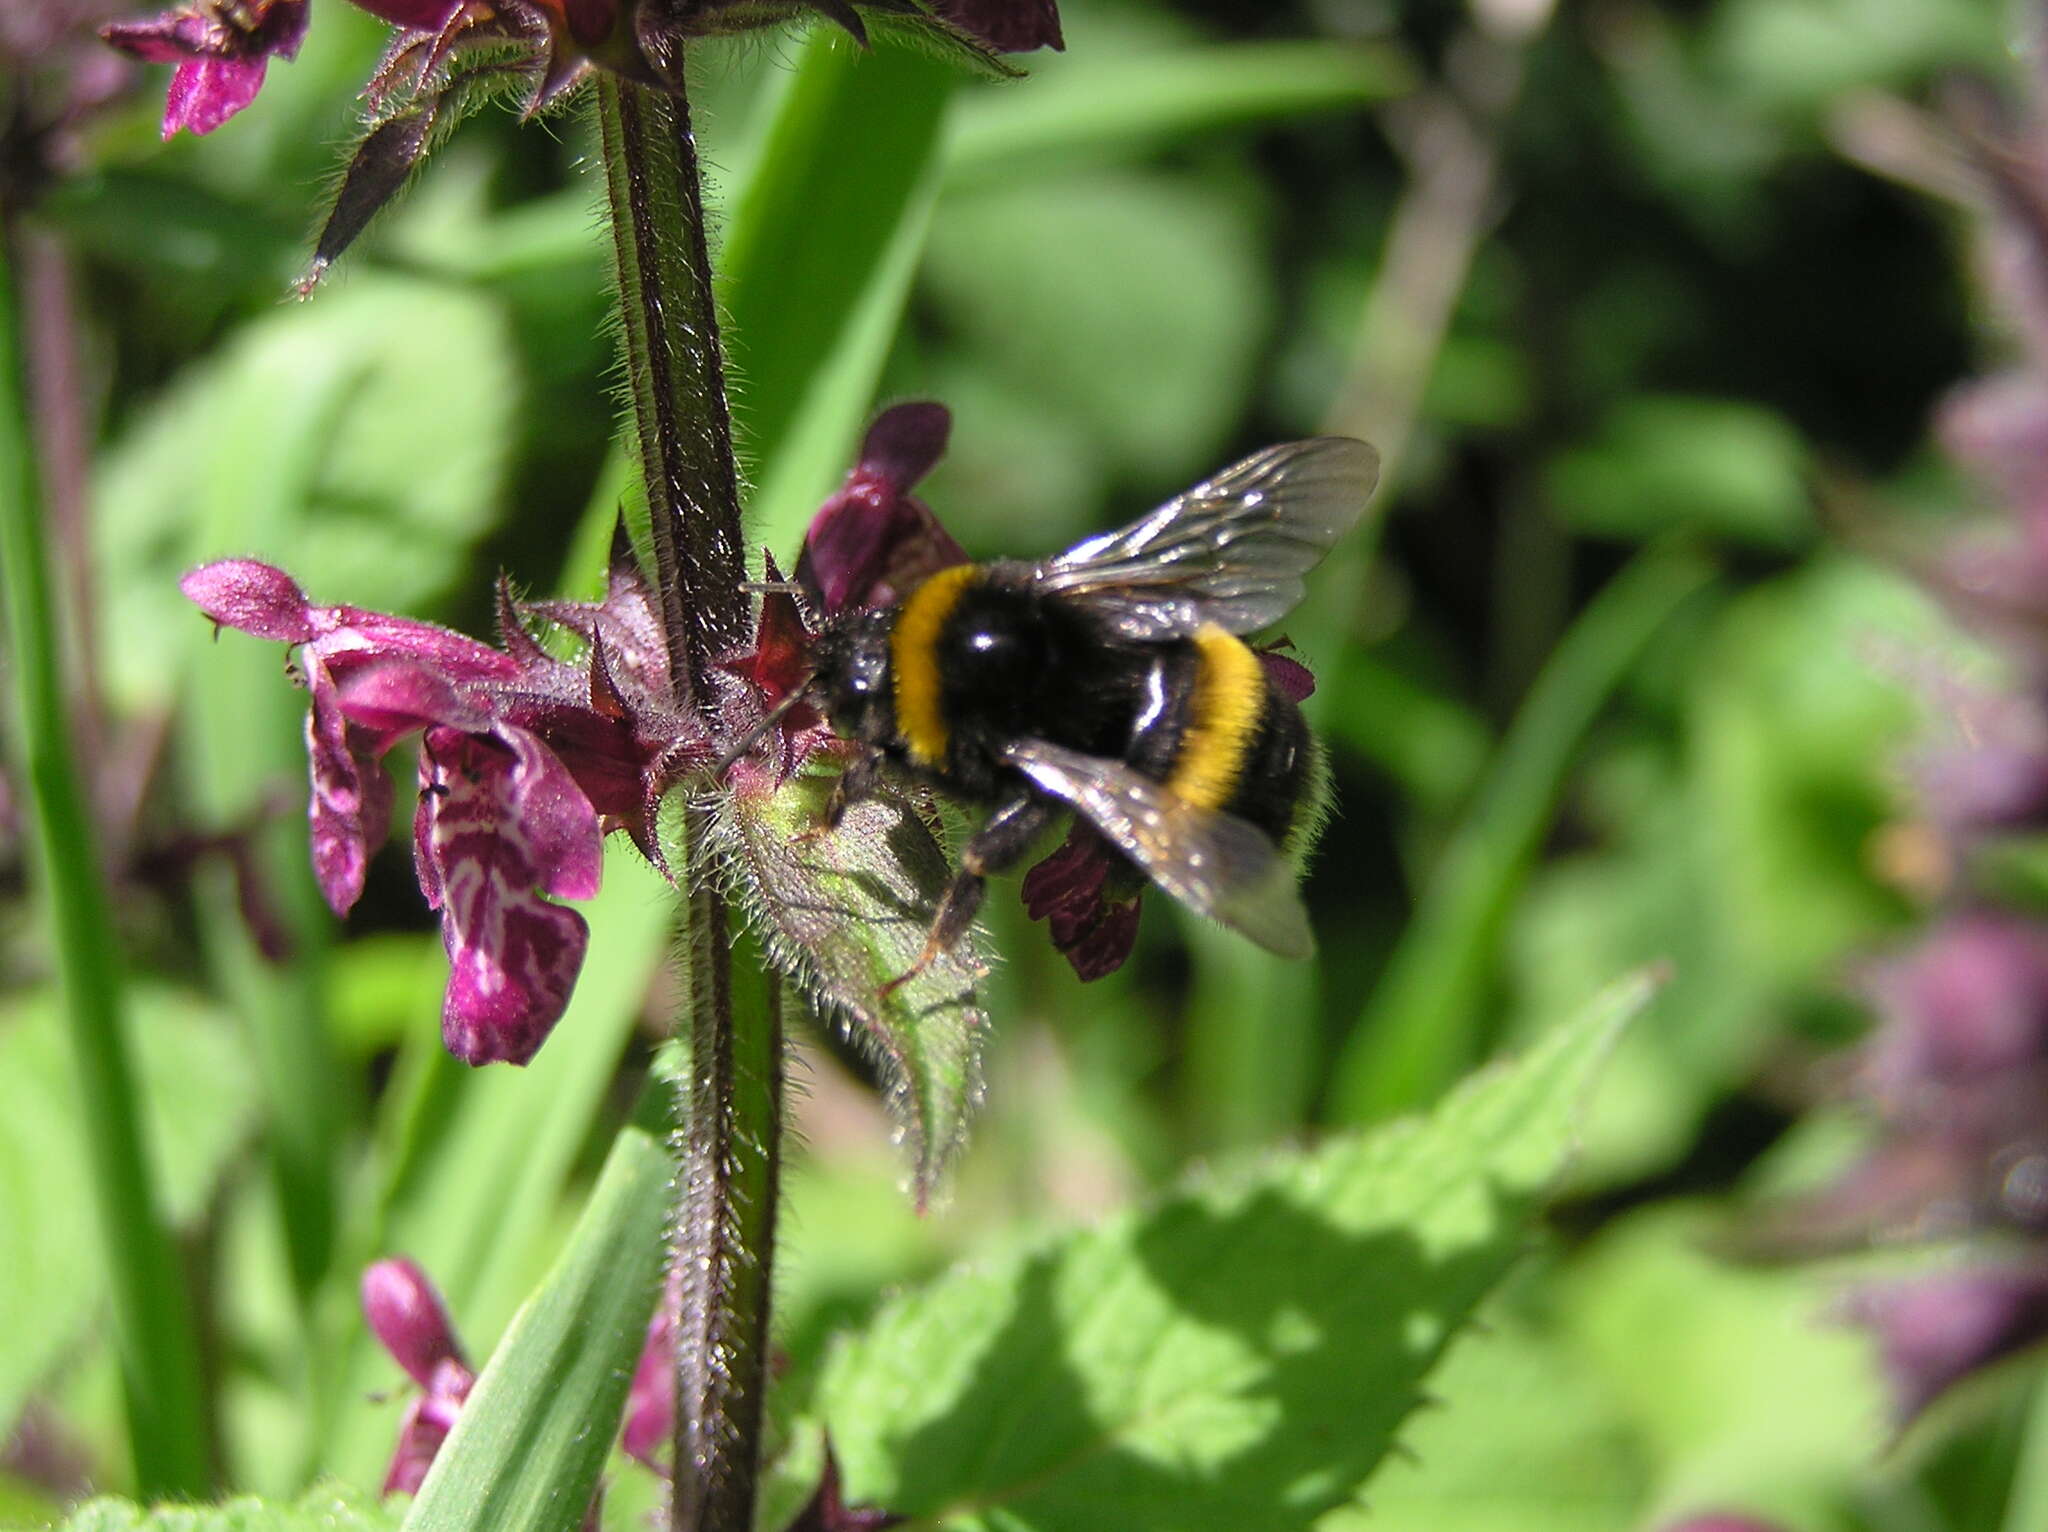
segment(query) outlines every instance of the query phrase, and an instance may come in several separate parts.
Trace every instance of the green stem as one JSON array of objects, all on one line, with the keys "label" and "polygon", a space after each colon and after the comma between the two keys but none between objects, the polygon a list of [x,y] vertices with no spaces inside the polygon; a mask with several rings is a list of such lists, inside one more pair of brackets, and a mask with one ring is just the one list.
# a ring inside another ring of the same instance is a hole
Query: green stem
[{"label": "green stem", "polygon": [[58,621],[40,512],[38,478],[25,422],[11,252],[0,239],[0,530],[0,595],[6,603],[16,693],[19,755],[33,846],[53,928],[54,951],[95,1191],[95,1212],[109,1275],[137,1487],[146,1497],[201,1496],[211,1484],[210,1450],[197,1338],[185,1283],[158,1196],[124,1029],[123,984],[106,889],[70,737],[60,673]]},{"label": "green stem", "polygon": [[737,471],[696,150],[687,98],[605,76],[599,86],[599,114],[635,440],[646,498],[644,536],[663,612],[677,697],[705,698],[711,661],[743,641],[749,604],[741,587],[746,574]]},{"label": "green stem", "polygon": [[1508,912],[1540,844],[1584,736],[1645,645],[1682,604],[1711,579],[1711,568],[1691,553],[1656,548],[1641,555],[1602,591],[1557,646],[1504,741],[1470,817],[1458,830],[1340,1057],[1327,1113],[1336,1123],[1367,1123],[1428,1103],[1480,1052],[1482,1007]]},{"label": "green stem", "polygon": [[[681,1139],[684,1174],[676,1267],[680,1281],[676,1477],[670,1517],[674,1532],[751,1532],[767,1377],[770,1265],[777,1209],[784,1066],[780,992],[744,935],[745,961],[733,963],[731,913],[716,893],[700,886],[690,895],[686,949],[691,995],[687,1110]],[[708,816],[694,808],[686,813],[685,841],[692,859],[704,853]]]},{"label": "green stem", "polygon": [[[756,955],[736,966],[734,924],[712,867],[705,812],[686,807],[669,859],[685,894],[683,944],[689,971],[687,1035],[691,1055],[686,1122],[679,1139],[682,1198],[676,1233],[681,1306],[678,1346],[676,1466],[670,1525],[678,1532],[751,1532],[759,1466],[782,1107],[781,1004]],[[686,98],[607,78],[599,86],[599,112],[634,433],[645,489],[644,519],[632,528],[659,590],[675,692],[715,727],[712,663],[743,641],[751,605],[742,589],[745,567],[736,467],[698,164]]]}]

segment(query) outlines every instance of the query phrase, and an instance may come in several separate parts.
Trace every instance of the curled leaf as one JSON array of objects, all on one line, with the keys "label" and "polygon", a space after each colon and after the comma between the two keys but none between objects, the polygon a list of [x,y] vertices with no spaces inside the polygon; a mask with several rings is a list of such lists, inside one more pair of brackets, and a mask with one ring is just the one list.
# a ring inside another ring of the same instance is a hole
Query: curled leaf
[{"label": "curled leaf", "polygon": [[908,981],[891,987],[917,961],[952,870],[932,828],[905,797],[881,791],[850,805],[836,828],[824,828],[824,810],[836,778],[830,773],[804,772],[773,792],[734,794],[721,824],[729,859],[742,873],[736,896],[765,939],[772,960],[804,988],[822,1017],[843,1019],[875,1058],[887,1082],[890,1108],[912,1156],[914,1187],[920,1208],[926,1205],[946,1165],[965,1142],[968,1120],[980,1097],[979,1060],[987,1022],[976,992],[981,966],[972,934]]}]

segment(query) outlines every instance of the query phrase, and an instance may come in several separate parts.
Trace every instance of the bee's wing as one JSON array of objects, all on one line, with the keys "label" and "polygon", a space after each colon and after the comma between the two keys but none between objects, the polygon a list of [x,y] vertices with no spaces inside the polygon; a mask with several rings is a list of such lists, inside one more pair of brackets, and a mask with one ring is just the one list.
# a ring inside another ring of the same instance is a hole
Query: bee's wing
[{"label": "bee's wing", "polygon": [[1041,740],[1022,740],[1005,748],[1003,757],[1043,791],[1070,805],[1166,892],[1195,911],[1215,919],[1283,957],[1306,958],[1314,953],[1314,940],[1291,866],[1262,831],[1240,818],[1199,809],[1119,761],[1074,752]]},{"label": "bee's wing", "polygon": [[1233,633],[1249,633],[1279,621],[1304,595],[1302,578],[1359,519],[1379,476],[1379,453],[1365,442],[1342,437],[1319,437],[1268,448],[1220,472],[1120,531],[1094,537],[1037,567],[1033,578],[1041,589],[1073,596],[1107,617],[1121,635],[1146,642],[1186,635],[1211,620]]}]

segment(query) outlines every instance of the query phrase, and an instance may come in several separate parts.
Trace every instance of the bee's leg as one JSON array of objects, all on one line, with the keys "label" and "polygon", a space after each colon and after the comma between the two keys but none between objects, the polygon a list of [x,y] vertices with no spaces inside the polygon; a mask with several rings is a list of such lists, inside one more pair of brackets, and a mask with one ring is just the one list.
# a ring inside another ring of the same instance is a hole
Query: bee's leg
[{"label": "bee's leg", "polygon": [[1012,868],[1062,811],[1059,805],[1034,793],[1020,793],[1002,803],[962,848],[961,867],[942,896],[923,950],[910,968],[883,987],[884,996],[922,972],[966,935],[984,897],[986,876]]}]

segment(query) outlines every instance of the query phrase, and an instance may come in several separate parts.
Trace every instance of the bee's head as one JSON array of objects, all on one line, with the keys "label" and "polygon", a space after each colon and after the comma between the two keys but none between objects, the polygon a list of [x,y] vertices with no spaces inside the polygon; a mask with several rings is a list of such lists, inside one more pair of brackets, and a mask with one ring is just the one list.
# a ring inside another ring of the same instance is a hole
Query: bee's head
[{"label": "bee's head", "polygon": [[835,733],[846,739],[877,745],[888,742],[896,731],[890,669],[892,608],[854,612],[834,620],[819,636],[814,652],[815,666],[813,690]]}]

